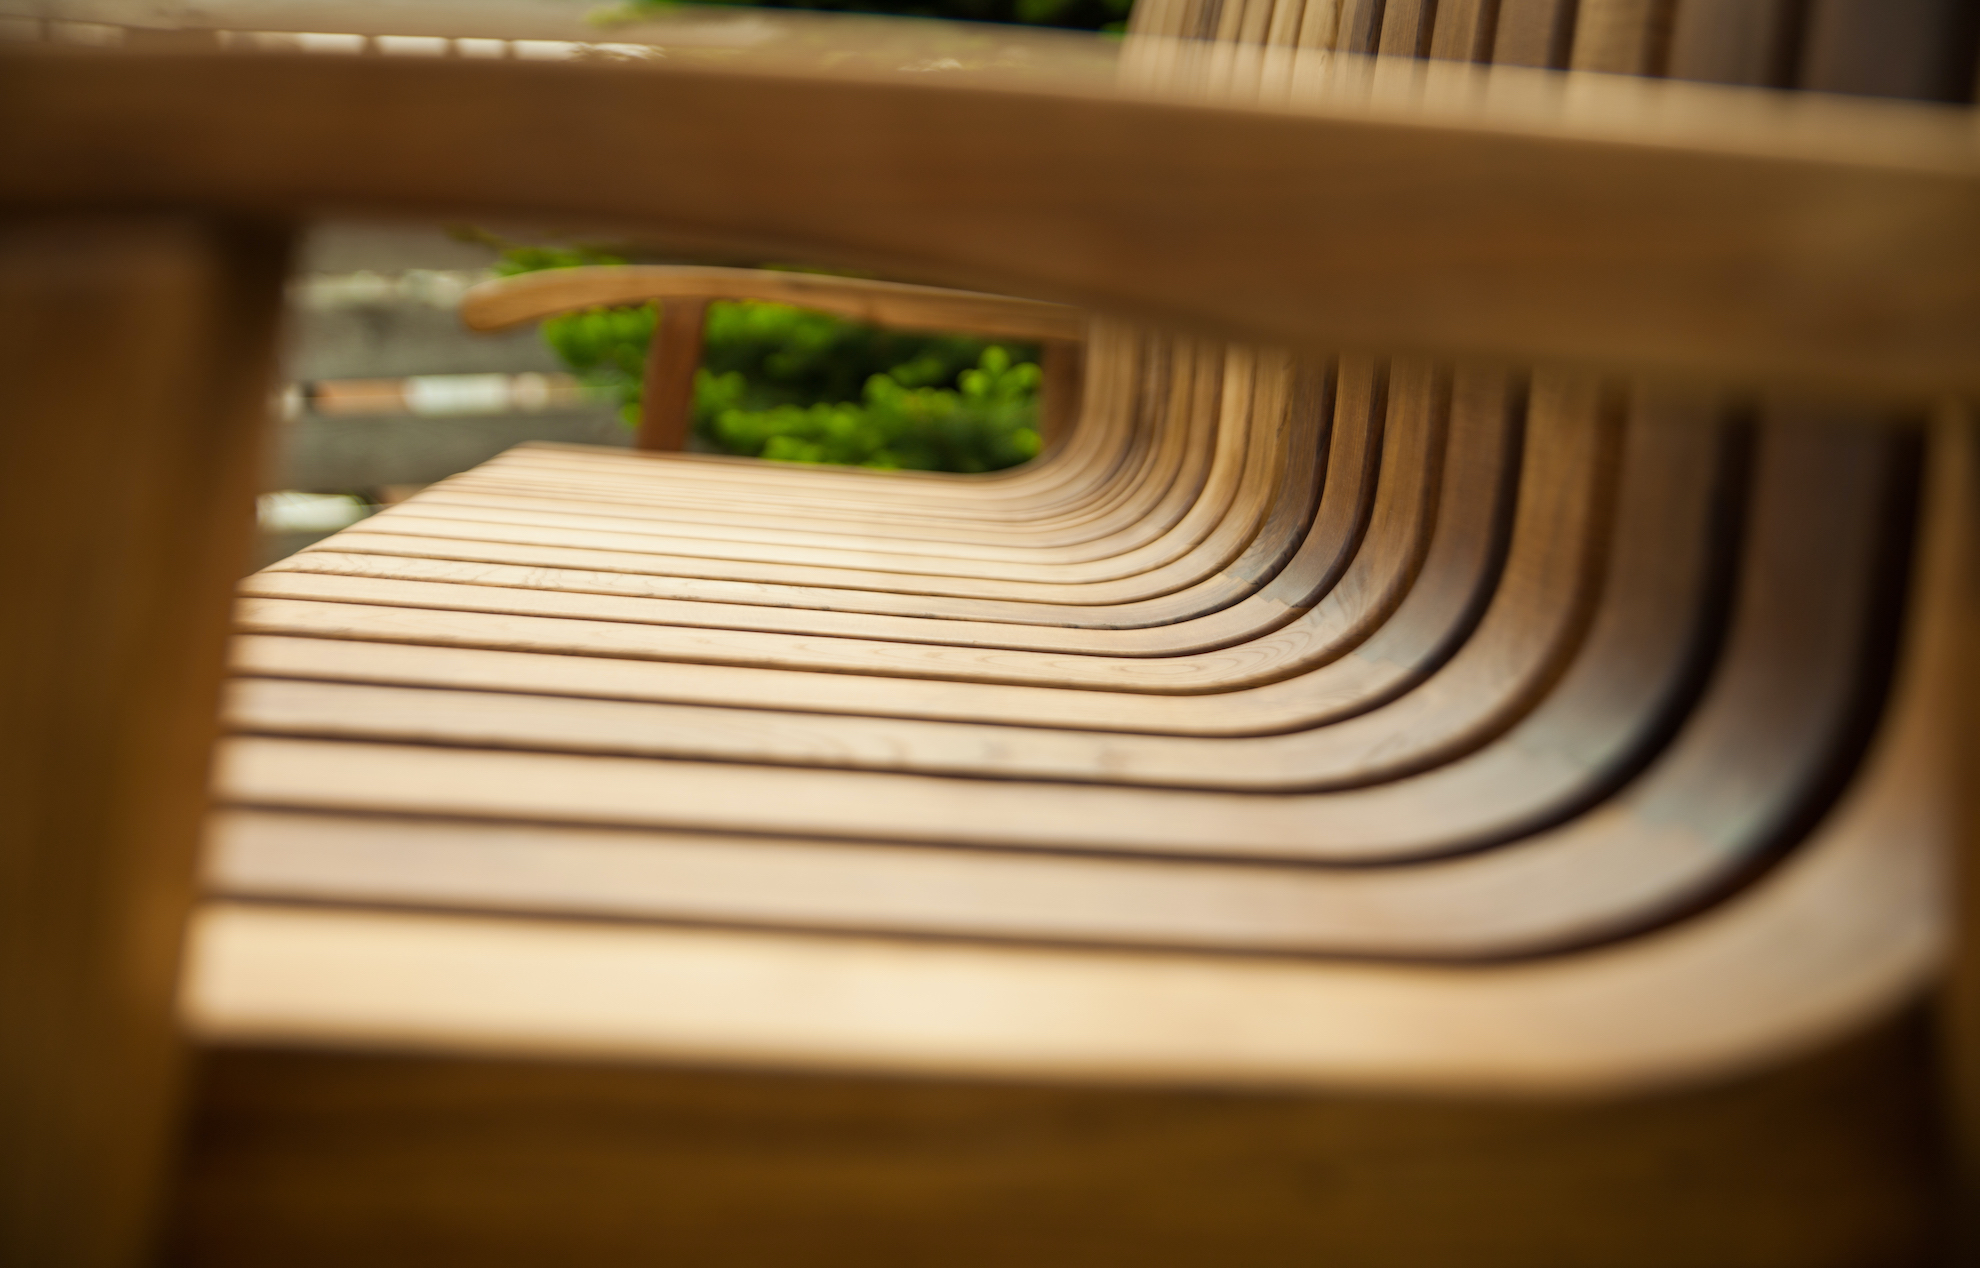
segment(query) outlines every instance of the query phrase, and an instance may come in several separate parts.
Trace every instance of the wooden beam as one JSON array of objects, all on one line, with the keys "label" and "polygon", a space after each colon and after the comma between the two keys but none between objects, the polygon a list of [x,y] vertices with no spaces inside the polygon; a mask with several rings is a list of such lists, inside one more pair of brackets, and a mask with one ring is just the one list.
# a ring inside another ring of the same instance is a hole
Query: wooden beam
[{"label": "wooden beam", "polygon": [[246,565],[284,262],[279,241],[162,217],[0,222],[0,528],[11,545],[0,653],[0,1017],[0,1262],[56,1266],[134,1264],[144,1246],[171,1131],[178,1065],[172,1006],[216,720],[229,591]]},{"label": "wooden beam", "polygon": [[413,215],[581,217],[700,244],[925,278],[1315,349],[1407,350],[1566,361],[1674,374],[1808,382],[1853,390],[1925,395],[1980,389],[1980,166],[1968,111],[1903,103],[1784,99],[1754,90],[1417,62],[1390,74],[1338,56],[1293,67],[1289,105],[1126,97],[1086,82],[828,70],[740,58],[728,67],[686,58],[635,66],[291,55],[158,56],[23,48],[0,55],[0,204],[23,207],[196,206],[299,215],[325,207]]}]

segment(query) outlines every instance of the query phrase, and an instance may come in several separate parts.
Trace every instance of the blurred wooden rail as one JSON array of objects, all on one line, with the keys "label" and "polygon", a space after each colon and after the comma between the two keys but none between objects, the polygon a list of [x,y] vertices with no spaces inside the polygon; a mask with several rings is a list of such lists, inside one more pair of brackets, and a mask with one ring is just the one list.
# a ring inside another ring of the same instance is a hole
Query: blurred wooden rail
[{"label": "blurred wooden rail", "polygon": [[1286,74],[1287,95],[1267,103],[1183,102],[1044,85],[672,61],[628,67],[326,56],[114,55],[20,46],[0,52],[0,201],[19,210],[178,209],[281,218],[335,208],[397,214],[579,218],[697,244],[866,268],[1320,350],[1344,347],[1547,359],[1705,377],[1786,380],[1912,396],[1980,387],[1980,151],[1962,111],[1912,104],[1830,100],[1783,102],[1741,90],[1593,76],[1564,89],[1522,70],[1421,63],[1386,74],[1343,59]]}]

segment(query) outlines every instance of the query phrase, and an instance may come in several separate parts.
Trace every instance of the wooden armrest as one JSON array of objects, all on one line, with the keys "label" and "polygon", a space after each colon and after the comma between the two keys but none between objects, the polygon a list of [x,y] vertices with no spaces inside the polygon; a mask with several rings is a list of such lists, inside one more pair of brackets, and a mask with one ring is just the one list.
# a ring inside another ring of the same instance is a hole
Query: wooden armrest
[{"label": "wooden armrest", "polygon": [[956,332],[1011,339],[1082,341],[1085,318],[1079,309],[1053,303],[940,288],[836,276],[740,268],[625,265],[547,270],[483,283],[469,290],[459,306],[462,320],[472,330],[492,332],[575,309],[638,303],[653,299],[740,300],[770,301],[819,310],[878,325]]},{"label": "wooden armrest", "polygon": [[1013,84],[668,59],[636,66],[319,55],[124,54],[0,48],[0,202],[17,209],[184,208],[219,216],[294,217],[328,206],[370,214],[532,217],[660,234],[677,243],[926,276],[1292,347],[1401,349],[1926,394],[1980,389],[1980,177],[1969,110],[1902,103],[1787,99],[1761,92],[1421,63],[1394,92],[1360,92],[1343,58],[1290,67],[1299,93],[1277,104],[1153,99],[1045,79]]},{"label": "wooden armrest", "polygon": [[939,330],[1044,342],[1048,361],[1041,427],[1054,440],[1077,404],[1077,349],[1064,346],[1083,341],[1085,317],[1078,309],[1046,302],[885,281],[743,268],[625,265],[547,270],[483,283],[468,291],[459,311],[469,329],[492,332],[572,310],[671,299],[648,354],[636,449],[677,452],[685,447],[692,420],[694,370],[700,362],[705,304],[712,299],[782,302],[886,326]]}]

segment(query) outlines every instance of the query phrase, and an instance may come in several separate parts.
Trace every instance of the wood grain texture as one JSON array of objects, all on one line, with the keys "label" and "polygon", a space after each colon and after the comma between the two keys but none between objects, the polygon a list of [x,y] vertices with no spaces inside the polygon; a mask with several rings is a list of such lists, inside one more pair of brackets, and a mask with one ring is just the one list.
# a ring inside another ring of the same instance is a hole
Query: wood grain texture
[{"label": "wood grain texture", "polygon": [[[458,686],[496,685],[609,698],[733,704],[773,697],[781,708],[1191,734],[1238,734],[1311,725],[1313,704],[1302,684],[1278,684],[1198,698],[1024,688],[667,664],[657,662],[332,641],[323,637],[254,637],[239,641],[241,669],[284,676]],[[1345,531],[1368,515],[1366,549],[1358,531],[1329,536],[1329,568],[1349,567],[1310,615],[1312,630],[1283,646],[1323,667],[1382,629],[1378,656],[1346,671],[1355,684],[1401,690],[1440,660],[1478,617],[1490,595],[1513,518],[1513,470],[1520,436],[1503,377],[1483,374],[1461,394],[1454,453],[1433,505],[1420,478],[1383,481],[1370,510],[1330,500]],[[358,609],[258,603],[246,610],[248,626],[311,635],[348,633]],[[1356,469],[1341,463],[1332,473],[1346,480]],[[1321,693],[1323,708],[1342,695]]]},{"label": "wood grain texture", "polygon": [[[0,1258],[10,1263],[91,1266],[135,1262],[155,1212],[176,1100],[177,1050],[172,1004],[183,923],[193,897],[195,850],[220,689],[226,596],[247,557],[259,437],[283,267],[281,238],[171,218],[0,221],[0,521],[11,541],[6,621],[0,623],[0,690],[5,700],[0,820],[0,1093]],[[117,349],[116,372],[105,372],[96,342],[76,337],[84,329]]]},{"label": "wood grain texture", "polygon": [[[620,1054],[671,1052],[771,1060],[878,1062],[897,1068],[1055,1072],[1058,1076],[1547,1089],[1641,1086],[1696,1072],[1746,1068],[1854,1023],[1913,990],[1937,952],[1937,856],[1948,771],[1939,739],[1950,707],[1944,677],[1959,661],[1957,530],[1967,521],[1956,464],[1936,464],[1921,582],[1914,592],[1897,697],[1859,777],[1805,845],[1739,899],[1664,932],[1577,957],[1457,973],[1333,965],[1304,967],[924,946],[910,957],[882,944],[489,921],[217,909],[205,924],[188,1006],[205,1034],[254,1039]],[[738,982],[777,987],[778,1009],[735,1013]],[[892,999],[892,1007],[850,1017],[832,1000]],[[919,1007],[914,999],[973,999],[970,1010]],[[1801,954],[1785,957],[1753,954],[1792,936]],[[1043,1029],[1025,1022],[1037,1008],[1060,1020]],[[720,993],[706,994],[704,969],[719,969]],[[1448,1041],[1455,1024],[1472,1036],[1459,1052]],[[312,983],[309,1006],[295,1008],[300,982]],[[808,986],[789,994],[792,964]]]},{"label": "wood grain texture", "polygon": [[[1183,409],[1199,406],[1198,439],[1206,442],[1208,465],[1182,469],[1123,508],[1114,531],[1031,538],[1023,529],[1000,528],[977,535],[949,534],[950,540],[928,540],[925,535],[862,531],[886,514],[873,504],[866,520],[818,525],[797,514],[749,513],[747,504],[700,515],[613,517],[605,507],[572,515],[515,505],[495,516],[441,503],[420,502],[393,513],[390,524],[425,518],[504,522],[512,530],[543,527],[546,542],[581,546],[591,539],[655,553],[819,563],[955,576],[1000,575],[1013,580],[1065,581],[1102,580],[1148,571],[1183,557],[1228,524],[1238,536],[1223,543],[1224,556],[1198,568],[1195,577],[1218,566],[1244,544],[1270,510],[1289,443],[1285,367],[1281,361],[1261,369],[1247,356],[1231,372],[1210,377],[1205,388],[1222,385],[1221,397],[1183,401]],[[983,568],[987,565],[1019,565],[1034,572]],[[775,551],[738,551],[743,546],[776,547]],[[675,506],[691,500],[667,498]]]},{"label": "wood grain texture", "polygon": [[1444,60],[1464,62],[1487,62],[1491,60],[1499,10],[1499,0],[1439,0],[1428,56]]},{"label": "wood grain texture", "polygon": [[1379,51],[1383,56],[1424,57],[1430,55],[1433,33],[1437,18],[1438,0],[1386,0],[1383,9]]},{"label": "wood grain texture", "polygon": [[1660,76],[1665,73],[1669,51],[1671,25],[1678,0],[1580,0],[1568,64],[1572,69],[1638,76]]},{"label": "wood grain texture", "polygon": [[[1217,570],[1158,597],[1133,601],[1121,585],[1038,587],[1034,602],[663,576],[663,562],[629,553],[472,540],[474,529],[453,524],[455,536],[439,538],[379,533],[338,538],[333,548],[299,553],[253,584],[279,594],[294,573],[339,577],[347,587],[357,578],[464,583],[510,592],[520,589],[725,603],[721,611],[700,606],[672,609],[684,623],[905,638],[909,640],[1135,655],[1174,654],[1226,645],[1285,624],[1295,607],[1319,600],[1350,556],[1370,488],[1376,445],[1352,429],[1334,437],[1330,494],[1337,506],[1314,521],[1323,459],[1316,443],[1327,430],[1313,400],[1289,434],[1285,477],[1264,522],[1236,556],[1226,558],[1230,539],[1223,529],[1193,551]],[[460,508],[486,523],[498,520],[507,508],[537,504],[513,499],[477,499]],[[1145,630],[1144,635],[1122,638],[999,627],[1062,626],[1091,631]],[[1081,596],[1106,597],[1110,588],[1126,601],[1080,604]],[[817,569],[822,580],[837,580],[831,570]],[[1055,590],[1068,602],[1044,601]],[[854,614],[883,617],[876,624]]]},{"label": "wood grain texture", "polygon": [[[836,577],[844,587],[1051,602],[1125,602],[1168,594],[1214,576],[1241,553],[1272,514],[1272,492],[1284,459],[1283,449],[1249,444],[1247,419],[1240,417],[1215,445],[1218,452],[1202,484],[1188,482],[1150,490],[1151,522],[1075,546],[1028,545],[996,533],[963,545],[887,535],[804,533],[789,518],[760,528],[730,517],[728,523],[703,524],[691,516],[668,522],[638,517],[614,519],[597,511],[575,515],[515,505],[500,513],[438,501],[410,506],[374,528],[381,534],[434,539],[429,553],[445,555],[453,542],[496,542],[648,557],[648,570],[773,583],[795,576]],[[1283,438],[1283,416],[1266,419],[1266,430]]]},{"label": "wood grain texture", "polygon": [[[1463,470],[1446,497],[1465,513],[1451,525],[1432,574],[1438,581],[1402,626],[1408,631],[1362,662],[1343,660],[1400,601],[1414,570],[1413,550],[1399,558],[1356,554],[1363,500],[1334,498],[1336,529],[1308,538],[1321,569],[1299,562],[1300,585],[1283,595],[1260,595],[1260,604],[1283,613],[1275,631],[1222,650],[1164,657],[991,651],[964,647],[896,645],[848,637],[786,638],[742,631],[715,636],[692,630],[628,624],[640,611],[635,600],[610,597],[444,587],[458,609],[534,605],[544,616],[440,610],[447,599],[428,589],[404,596],[427,607],[391,608],[345,594],[340,601],[253,598],[241,611],[242,628],[268,633],[312,633],[384,641],[559,651],[583,646],[592,655],[797,669],[833,663],[846,673],[876,673],[903,679],[899,692],[868,683],[872,698],[908,698],[929,678],[1180,696],[1205,692],[1205,706],[1165,705],[1159,711],[1177,726],[1223,731],[1305,725],[1314,701],[1364,701],[1402,690],[1463,635],[1496,571],[1496,547],[1505,495],[1506,404],[1486,383],[1468,439],[1488,465]],[[1565,446],[1559,453],[1536,448],[1517,560],[1514,598],[1501,600],[1508,635],[1544,660],[1548,641],[1526,626],[1528,593],[1575,593],[1581,552],[1548,547],[1542,527],[1555,513],[1598,514],[1599,497],[1589,485],[1603,445],[1586,440],[1578,415],[1562,412],[1551,420]],[[1417,483],[1399,481],[1372,523],[1389,542],[1412,543],[1427,529],[1422,464],[1437,455],[1422,448],[1398,460],[1406,478],[1414,461]],[[1332,690],[1261,691],[1255,700],[1236,698],[1239,686],[1272,684],[1308,669],[1321,669]],[[1062,710],[1050,696],[1035,703],[1030,694],[992,693],[1013,721],[1034,707]],[[1108,718],[1117,705],[1089,699],[1067,703],[1075,716]],[[1344,464],[1337,471],[1350,490],[1366,477],[1366,468]],[[1543,624],[1580,610],[1570,605],[1531,617]],[[1289,624],[1288,600],[1316,605]],[[1350,559],[1369,559],[1360,576],[1342,576]],[[589,618],[572,621],[573,604],[591,604]],[[300,583],[330,585],[337,579],[297,575]],[[1361,584],[1332,593],[1335,577]],[[1135,635],[1113,634],[1131,652]],[[943,621],[922,637],[942,638]],[[1150,630],[1151,651],[1165,634]]]},{"label": "wood grain texture", "polygon": [[[723,602],[736,606],[673,608],[680,622],[903,638],[924,641],[1137,655],[1171,654],[1225,645],[1275,628],[1325,593],[1350,557],[1372,488],[1382,422],[1365,401],[1332,438],[1330,457],[1317,452],[1328,437],[1333,413],[1323,377],[1303,387],[1288,426],[1267,428],[1252,449],[1257,479],[1235,501],[1269,498],[1270,508],[1248,542],[1242,525],[1221,525],[1190,553],[1207,576],[1153,599],[1108,603],[1070,603],[1109,587],[1032,587],[1041,601],[961,599],[901,593],[668,578],[655,571],[665,564],[650,559],[636,575],[581,568],[586,562],[607,563],[607,552],[474,541],[477,527],[541,502],[480,498],[459,505],[430,489],[418,506],[471,516],[447,540],[382,533],[337,539],[337,549],[306,552],[249,585],[282,594],[284,582],[309,587],[309,579],[284,576],[290,572],[344,578],[320,584],[350,586],[359,578],[468,583],[510,593],[521,589]],[[1117,638],[998,628],[998,623],[1108,630],[1146,629],[1146,635]],[[1327,510],[1314,520],[1321,470],[1329,470]],[[877,623],[851,615],[860,613],[905,618]],[[1186,583],[1190,573],[1178,567],[1169,574]],[[1273,465],[1283,468],[1280,480],[1268,483]],[[639,557],[617,552],[634,569]],[[814,614],[822,610],[848,614],[840,618]],[[1056,592],[1069,602],[1042,602]],[[552,559],[581,567],[552,568]],[[581,504],[551,504],[575,512]]]},{"label": "wood grain texture", "polygon": [[[1675,743],[1624,795],[1584,821],[1520,838],[1512,857],[1486,856],[1448,871],[1422,867],[1393,884],[1367,876],[1348,884],[1350,912],[1380,912],[1350,936],[1312,896],[1303,903],[1307,944],[1361,951],[1455,947],[1467,929],[1456,895],[1471,886],[1479,914],[1501,939],[1560,920],[1579,927],[1682,905],[1724,880],[1713,869],[1756,857],[1822,793],[1823,773],[1848,757],[1874,634],[1849,614],[1881,607],[1862,587],[1889,570],[1890,543],[1878,528],[1889,480],[1876,456],[1845,436],[1818,445],[1808,422],[1764,466],[1750,587],[1717,681]],[[1483,842],[1516,834],[1524,824],[1561,820],[1604,786],[1572,792],[1532,755],[1547,751],[1595,757],[1605,742],[1573,722],[1601,698],[1615,723],[1636,717],[1651,725],[1677,702],[1654,693],[1632,701],[1619,690],[1623,667],[1645,653],[1639,642],[1582,665],[1583,681],[1565,684],[1555,719],[1542,710],[1501,748],[1362,794],[1253,802],[1225,798],[1196,815],[1184,797],[1147,794],[1100,797],[1035,788],[978,792],[967,785],[932,795],[931,812],[913,813],[917,793],[896,783],[884,792],[845,787],[850,805],[834,805],[824,782],[771,799],[805,807],[805,820],[780,819],[770,831],[886,834],[880,821],[914,822],[902,835],[1014,847],[1026,842],[1149,851],[1179,850],[1183,825],[1200,834],[1200,857],[1240,854],[1275,822],[1307,838],[1299,857],[1367,860],[1463,848],[1463,822]],[[1150,782],[1189,782],[1197,770],[1228,756],[1234,770],[1314,771],[1328,734],[1283,743],[1204,745]],[[697,825],[765,830],[765,823],[717,788],[695,809],[696,790],[665,785],[666,768],[653,763],[639,779],[673,815],[704,816]],[[461,774],[395,747],[389,760],[422,766],[392,810],[463,814],[487,795],[445,791]],[[506,813],[529,819],[568,819],[580,804],[638,814],[590,777],[604,771],[563,762],[536,783],[582,790],[558,812],[505,803]],[[1795,521],[1792,491],[1826,463],[1831,470],[1827,526]],[[286,797],[256,772],[239,772],[238,795],[251,804],[281,805]],[[1077,770],[1077,761],[1030,740],[1041,773]],[[515,746],[558,729],[520,708]],[[1104,777],[1120,779],[1136,747],[1116,740]],[[353,756],[317,748],[305,763],[329,769]],[[522,783],[527,764],[508,763],[487,783]],[[377,771],[329,782],[384,791]],[[1516,804],[1523,795],[1567,798],[1549,811]],[[373,700],[352,706],[351,718],[391,713]],[[1438,895],[1432,909],[1412,908],[1411,892]],[[1374,746],[1393,765],[1399,745],[1392,740]],[[758,771],[754,787],[777,788],[778,776]],[[705,768],[695,777],[705,789],[721,776]],[[1627,731],[1607,741],[1627,757]],[[1625,627],[1643,620],[1642,609],[1614,621]],[[1493,873],[1507,882],[1496,892],[1483,887]],[[1294,849],[1289,835],[1269,849],[1265,853]],[[938,749],[927,737],[898,744]],[[1715,861],[1701,873],[1689,861]]]},{"label": "wood grain texture", "polygon": [[[1851,711],[1879,640],[1853,613],[1876,609],[1861,587],[1891,572],[1876,521],[1891,489],[1863,435],[1815,441],[1806,422],[1779,435],[1762,477],[1756,529],[1728,660],[1692,719],[1636,783],[1594,813],[1495,850],[1410,868],[1339,873],[1003,855],[817,841],[695,837],[522,826],[256,813],[229,816],[215,861],[217,886],[241,896],[479,906],[546,912],[1131,943],[1207,948],[1459,957],[1558,948],[1561,936],[1615,936],[1628,924],[1684,907],[1764,855],[1782,825],[1825,796],[1821,776],[1858,739]],[[1684,568],[1650,586],[1628,565],[1615,580],[1636,593],[1609,621],[1611,648],[1597,648],[1526,728],[1493,751],[1376,793],[1385,827],[1416,832],[1418,848],[1493,809],[1515,821],[1560,819],[1561,811],[1509,810],[1504,797],[1539,794],[1548,784],[1542,751],[1594,757],[1607,741],[1583,728],[1606,703],[1605,725],[1636,719],[1652,728],[1634,743],[1657,745],[1656,717],[1682,701],[1682,668],[1670,699],[1627,699],[1618,682],[1646,652],[1639,625],[1700,601]],[[523,707],[512,714],[531,748],[551,742],[557,729]],[[1828,467],[1829,496],[1799,501],[1810,467]],[[350,716],[384,720],[391,706],[371,699]],[[1647,560],[1668,543],[1660,537],[1625,550]],[[1710,503],[1679,465],[1666,478]],[[1227,839],[1248,812],[1234,804],[1220,827]],[[689,726],[713,756],[720,742],[707,725]],[[1850,561],[1838,576],[1830,562],[1839,541]],[[1314,826],[1338,845],[1342,820]],[[1702,559],[1715,544],[1706,531],[1695,545]],[[1804,628],[1822,636],[1796,645]]]},{"label": "wood grain texture", "polygon": [[1382,36],[1385,0],[1342,0],[1338,22],[1332,47],[1335,51],[1352,54],[1371,55],[1378,51]]},{"label": "wood grain texture", "polygon": [[1577,12],[1574,0],[1501,0],[1490,59],[1495,65],[1537,68],[1565,68],[1568,64]]},{"label": "wood grain texture", "polygon": [[[1179,558],[1150,569],[1092,568],[1126,573],[1119,578],[1080,582],[1052,580],[1046,565],[994,560],[950,563],[918,557],[855,556],[868,568],[833,567],[833,552],[793,550],[805,563],[763,563],[777,552],[768,545],[695,542],[703,557],[653,552],[651,538],[636,534],[505,526],[488,510],[470,510],[467,518],[422,518],[417,513],[270,572],[251,584],[258,595],[302,597],[312,587],[343,587],[335,597],[361,601],[358,578],[398,576],[489,587],[484,595],[461,591],[473,607],[495,601],[506,582],[525,582],[505,592],[532,608],[559,602],[551,593],[568,590],[570,603],[613,603],[613,596],[715,600],[743,607],[667,609],[680,619],[698,611],[712,621],[771,622],[770,628],[858,633],[845,617],[805,616],[803,607],[977,620],[987,646],[999,642],[993,622],[1131,629],[1200,618],[1213,625],[1123,641],[1122,655],[1153,654],[1233,641],[1291,618],[1286,603],[1308,602],[1329,584],[1325,560],[1352,548],[1352,533],[1330,533],[1332,522],[1304,534],[1309,556],[1263,609],[1217,619],[1211,617],[1268,584],[1301,540],[1301,520],[1311,511],[1315,455],[1308,451],[1296,466],[1305,495],[1217,526]],[[919,625],[889,626],[917,641],[969,641],[962,627]],[[1077,636],[1007,630],[1000,637],[1043,647]],[[502,564],[557,565],[537,588]],[[1353,465],[1336,493],[1354,500],[1368,483]],[[1346,511],[1326,517],[1356,527],[1352,500]],[[541,588],[541,599],[522,598],[522,590]],[[667,571],[701,580],[665,581]],[[637,603],[618,614],[639,619]],[[968,570],[977,578],[941,575]],[[1048,579],[1023,580],[1036,571]]]},{"label": "wood grain texture", "polygon": [[486,465],[492,469],[504,458],[518,458],[527,466],[556,460],[582,464],[597,479],[599,469],[613,470],[618,480],[699,487],[773,489],[797,506],[835,508],[843,515],[850,504],[870,518],[871,502],[850,503],[880,490],[908,516],[941,515],[955,520],[1009,522],[1013,516],[1035,515],[1044,520],[1102,505],[1139,477],[1157,420],[1165,416],[1148,397],[1152,391],[1166,398],[1163,375],[1189,374],[1204,356],[1193,341],[1172,339],[1096,318],[1090,331],[1096,354],[1094,401],[1080,416],[1066,447],[1018,468],[978,475],[773,463],[724,455],[681,455],[664,459],[630,450],[601,453],[597,448],[540,442],[522,446]]},{"label": "wood grain texture", "polygon": [[771,489],[793,509],[833,517],[873,518],[872,494],[884,489],[889,502],[909,522],[1048,526],[1068,518],[1074,523],[1104,512],[1140,482],[1172,478],[1175,452],[1165,447],[1174,431],[1189,432],[1195,425],[1189,387],[1181,386],[1181,406],[1170,402],[1175,389],[1199,372],[1218,373],[1220,353],[1196,344],[1125,329],[1118,323],[1095,323],[1095,389],[1063,449],[1012,470],[977,475],[765,462],[726,455],[682,455],[664,460],[638,451],[538,443],[522,446],[485,464],[478,474],[496,482],[511,464],[523,468],[519,481],[542,483],[559,471],[586,471],[586,486],[677,490],[690,498]]},{"label": "wood grain texture", "polygon": [[[1190,350],[1141,376],[1119,374],[1109,363],[1093,411],[1109,426],[1132,421],[1139,440],[1117,463],[1117,475],[1076,500],[1036,497],[965,499],[885,482],[886,472],[871,472],[867,483],[785,491],[788,464],[741,461],[711,470],[693,461],[656,468],[652,458],[636,465],[617,455],[536,448],[499,457],[435,493],[440,498],[457,488],[583,498],[598,504],[592,515],[610,516],[612,501],[631,502],[649,534],[873,550],[891,554],[1069,563],[1109,560],[1143,547],[1143,568],[1187,552],[1225,516],[1242,479],[1256,481],[1280,462],[1285,446],[1266,444],[1284,424],[1285,363],[1207,348]],[[1237,512],[1254,522],[1266,508],[1255,498]],[[732,527],[755,527],[774,535],[724,532]]]}]

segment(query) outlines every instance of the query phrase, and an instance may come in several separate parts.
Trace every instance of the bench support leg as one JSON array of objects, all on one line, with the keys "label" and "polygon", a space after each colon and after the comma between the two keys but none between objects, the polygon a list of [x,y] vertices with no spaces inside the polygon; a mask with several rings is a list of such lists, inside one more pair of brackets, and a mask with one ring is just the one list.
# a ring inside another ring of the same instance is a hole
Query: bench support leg
[{"label": "bench support leg", "polygon": [[693,422],[694,380],[702,355],[707,301],[671,297],[664,302],[645,366],[642,388],[641,419],[633,447],[644,451],[679,452],[686,449]]},{"label": "bench support leg", "polygon": [[173,1004],[183,926],[191,902],[232,589],[247,564],[285,261],[285,233],[208,225],[164,216],[0,220],[0,606],[0,1136],[0,1262],[54,1268],[138,1263],[145,1256],[169,1158],[179,1065]]}]

